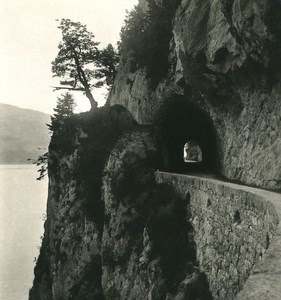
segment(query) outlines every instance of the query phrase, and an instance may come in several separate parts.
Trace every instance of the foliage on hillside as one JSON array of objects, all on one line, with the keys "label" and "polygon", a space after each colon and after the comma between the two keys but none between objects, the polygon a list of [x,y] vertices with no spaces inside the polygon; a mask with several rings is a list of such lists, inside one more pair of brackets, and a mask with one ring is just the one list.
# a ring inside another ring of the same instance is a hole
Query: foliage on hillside
[{"label": "foliage on hillside", "polygon": [[132,54],[137,67],[146,67],[148,71],[148,76],[154,81],[162,79],[165,75],[168,69],[168,64],[169,46],[172,36],[171,23],[178,1],[170,0],[164,0],[162,5],[158,6],[153,0],[148,0],[149,8],[146,12],[139,5],[126,15],[125,24],[122,28],[120,35],[121,40],[119,47],[121,54],[128,52]]}]

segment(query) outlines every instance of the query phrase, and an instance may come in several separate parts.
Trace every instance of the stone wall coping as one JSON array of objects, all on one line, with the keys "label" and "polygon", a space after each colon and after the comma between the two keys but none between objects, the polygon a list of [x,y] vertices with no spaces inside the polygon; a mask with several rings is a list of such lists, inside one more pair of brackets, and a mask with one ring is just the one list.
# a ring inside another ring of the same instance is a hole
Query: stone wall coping
[{"label": "stone wall coping", "polygon": [[189,175],[156,171],[156,177],[161,178],[170,179],[169,181],[176,180],[182,184],[190,184],[199,189],[205,190],[211,188],[216,190],[221,193],[227,193],[235,191],[235,193],[249,193],[253,197],[266,202],[268,204],[272,204],[278,217],[278,226],[267,250],[260,261],[256,263],[242,290],[238,294],[235,299],[238,300],[269,300],[273,299],[277,300],[281,300],[281,217],[281,194],[279,193],[237,184],[223,181],[218,179],[212,178],[202,175]]}]

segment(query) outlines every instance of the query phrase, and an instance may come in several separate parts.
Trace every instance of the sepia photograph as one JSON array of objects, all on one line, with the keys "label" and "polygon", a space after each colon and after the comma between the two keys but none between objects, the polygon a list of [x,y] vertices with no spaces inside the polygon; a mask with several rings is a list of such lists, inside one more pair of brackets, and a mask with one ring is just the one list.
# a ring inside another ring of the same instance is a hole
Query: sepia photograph
[{"label": "sepia photograph", "polygon": [[0,300],[281,300],[281,0],[0,0]]}]

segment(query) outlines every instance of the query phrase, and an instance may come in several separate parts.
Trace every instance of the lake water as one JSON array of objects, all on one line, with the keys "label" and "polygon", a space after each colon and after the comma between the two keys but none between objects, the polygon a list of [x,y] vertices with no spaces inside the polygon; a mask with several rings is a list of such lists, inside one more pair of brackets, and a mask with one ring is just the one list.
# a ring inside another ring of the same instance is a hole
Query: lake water
[{"label": "lake water", "polygon": [[39,251],[38,247],[42,244],[40,238],[43,234],[43,221],[46,209],[47,191],[47,178],[42,181],[36,181],[37,174],[35,165],[0,165],[0,300],[24,300],[28,299],[28,292],[32,285],[33,278],[34,258],[38,256]]}]

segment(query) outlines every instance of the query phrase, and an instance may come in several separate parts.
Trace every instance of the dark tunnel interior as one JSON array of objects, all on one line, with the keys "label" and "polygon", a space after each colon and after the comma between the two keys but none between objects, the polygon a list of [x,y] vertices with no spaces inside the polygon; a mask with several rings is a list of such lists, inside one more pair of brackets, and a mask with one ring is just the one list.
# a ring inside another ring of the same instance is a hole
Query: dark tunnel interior
[{"label": "dark tunnel interior", "polygon": [[[219,164],[219,154],[216,133],[211,119],[205,112],[183,98],[185,97],[177,97],[165,103],[160,112],[158,121],[160,133],[160,139],[159,144],[161,160],[160,168],[164,171],[179,173],[198,172],[218,174],[220,169]],[[191,143],[197,146],[200,150],[198,150],[201,156],[196,162],[184,159],[184,151],[186,143]]]}]

